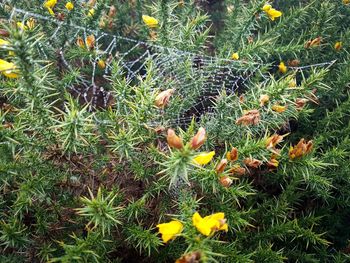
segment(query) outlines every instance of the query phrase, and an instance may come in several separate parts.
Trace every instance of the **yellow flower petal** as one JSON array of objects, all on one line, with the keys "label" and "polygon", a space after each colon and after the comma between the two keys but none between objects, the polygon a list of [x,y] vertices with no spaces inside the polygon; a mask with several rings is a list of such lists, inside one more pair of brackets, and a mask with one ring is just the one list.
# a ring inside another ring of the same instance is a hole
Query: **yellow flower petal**
[{"label": "yellow flower petal", "polygon": [[53,9],[48,7],[47,9],[51,16],[55,16],[55,14],[53,10],[51,10]]},{"label": "yellow flower petal", "polygon": [[212,234],[216,231],[225,230],[223,231],[228,231],[228,225],[226,224],[226,220],[224,217],[224,213],[217,213],[207,216],[203,218],[200,216],[198,212],[197,212],[193,214],[192,219],[193,224],[200,233],[206,236],[210,236]]},{"label": "yellow flower petal", "polygon": [[167,223],[158,224],[157,227],[159,228],[159,232],[162,236],[162,239],[164,243],[166,243],[170,240],[175,239],[177,235],[181,233],[183,229],[183,225],[180,221],[174,220]]},{"label": "yellow flower petal", "polygon": [[30,18],[26,23],[27,28],[31,30],[34,29],[35,25],[35,19],[34,18]]},{"label": "yellow flower petal", "polygon": [[342,48],[343,44],[342,42],[336,42],[334,46],[334,49],[338,51]]},{"label": "yellow flower petal", "polygon": [[18,74],[16,72],[16,65],[14,63],[8,62],[4,60],[0,59],[0,73],[1,73],[5,76],[9,78],[17,78],[18,76]]},{"label": "yellow flower petal", "polygon": [[210,151],[212,152],[205,152],[198,155],[193,159],[193,162],[198,165],[205,165],[209,163],[211,161],[215,154],[215,151]]},{"label": "yellow flower petal", "polygon": [[270,4],[265,4],[262,9],[262,10],[266,12],[270,10],[272,7]]},{"label": "yellow flower petal", "polygon": [[265,4],[262,9],[268,16],[273,22],[276,18],[277,18],[281,16],[282,16],[282,12],[277,10],[273,8],[272,7],[270,4]]},{"label": "yellow flower petal", "polygon": [[16,24],[19,29],[24,30],[28,30],[28,27],[21,22],[17,22]]},{"label": "yellow flower petal", "polygon": [[9,41],[5,40],[0,38],[0,47],[4,47],[10,45]]},{"label": "yellow flower petal", "polygon": [[93,8],[89,10],[88,13],[88,17],[93,17],[95,13],[95,8],[94,10]]},{"label": "yellow flower petal", "polygon": [[71,2],[67,2],[65,6],[68,11],[70,11],[74,9],[74,4]]},{"label": "yellow flower petal", "polygon": [[142,15],[143,22],[149,27],[152,28],[156,28],[158,25],[158,20],[155,18],[150,16],[144,15]]},{"label": "yellow flower petal", "polygon": [[288,69],[284,62],[280,62],[280,63],[278,67],[279,71],[283,74],[285,74],[288,70]]},{"label": "yellow flower petal", "polygon": [[239,60],[239,58],[240,58],[238,53],[236,52],[237,53],[233,53],[231,57],[231,59],[235,60]]},{"label": "yellow flower petal", "polygon": [[272,8],[268,11],[267,10],[267,14],[272,21],[273,21],[277,18],[282,16],[282,12]]},{"label": "yellow flower petal", "polygon": [[272,110],[277,112],[280,113],[284,112],[287,108],[286,106],[276,105],[278,104],[274,105],[271,107]]},{"label": "yellow flower petal", "polygon": [[48,0],[44,3],[44,7],[49,9],[50,7],[50,9],[54,8],[57,3],[57,0]]}]

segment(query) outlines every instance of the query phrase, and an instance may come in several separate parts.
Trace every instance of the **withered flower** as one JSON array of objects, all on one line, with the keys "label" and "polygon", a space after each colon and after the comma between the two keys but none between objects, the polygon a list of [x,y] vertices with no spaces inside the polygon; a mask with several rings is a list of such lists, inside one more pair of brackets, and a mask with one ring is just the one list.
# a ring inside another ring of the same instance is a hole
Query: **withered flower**
[{"label": "withered flower", "polygon": [[308,154],[312,151],[313,147],[313,141],[311,140],[307,142],[306,142],[304,138],[302,138],[298,143],[296,146],[291,146],[289,150],[289,158],[292,160],[302,157]]},{"label": "withered flower", "polygon": [[183,144],[182,138],[176,135],[175,131],[172,129],[168,129],[167,134],[167,142],[170,147],[178,149],[183,149],[184,145]]},{"label": "withered flower", "polygon": [[287,62],[290,67],[296,67],[300,65],[300,60],[296,59],[292,60],[291,60]]},{"label": "withered flower", "polygon": [[262,161],[252,158],[245,158],[243,161],[245,165],[251,168],[255,168],[256,169],[258,168],[262,165]]},{"label": "withered flower", "polygon": [[260,119],[260,115],[259,110],[253,109],[255,110],[250,110],[244,113],[244,115],[236,120],[236,124],[241,124],[246,126],[249,125],[256,125],[259,123]]},{"label": "withered flower", "polygon": [[312,40],[307,41],[304,46],[306,48],[310,48],[319,46],[321,43],[322,39],[320,36]]},{"label": "withered flower", "polygon": [[228,162],[227,159],[222,159],[218,165],[217,165],[215,169],[218,175],[219,174],[220,174],[224,172],[225,167],[226,167]]},{"label": "withered flower", "polygon": [[302,110],[303,109],[305,105],[309,100],[305,98],[297,98],[295,102],[296,106],[297,111],[298,110]]},{"label": "withered flower", "polygon": [[282,135],[275,134],[266,139],[266,147],[267,149],[271,149],[275,147],[278,144],[283,141],[283,138],[288,134]]},{"label": "withered flower", "polygon": [[173,89],[168,89],[166,90],[161,92],[156,96],[155,101],[155,105],[159,108],[164,108],[168,103],[171,97],[175,90]]},{"label": "withered flower", "polygon": [[175,261],[175,263],[200,263],[201,259],[201,253],[199,251],[195,251],[184,255]]},{"label": "withered flower", "polygon": [[271,158],[267,163],[268,168],[272,169],[276,169],[278,167],[279,163],[279,161],[277,159],[273,158]]},{"label": "withered flower", "polygon": [[284,106],[276,104],[272,106],[271,109],[276,112],[280,113],[284,113],[282,112],[286,111],[287,107],[288,106]]},{"label": "withered flower", "polygon": [[241,176],[245,175],[246,174],[246,170],[245,168],[238,165],[236,165],[232,167],[229,171],[232,175]]},{"label": "withered flower", "polygon": [[233,147],[231,151],[226,154],[226,158],[230,161],[234,162],[238,160],[238,149],[234,147]]},{"label": "withered flower", "polygon": [[202,146],[206,140],[206,132],[204,128],[202,127],[200,127],[196,135],[192,138],[190,143],[191,149],[196,150]]},{"label": "withered flower", "polygon": [[233,180],[228,176],[222,176],[222,178],[221,176],[219,180],[220,182],[220,183],[222,186],[227,188],[230,187],[233,182]]},{"label": "withered flower", "polygon": [[260,107],[262,107],[269,101],[270,97],[266,94],[262,94],[260,97],[259,101],[260,103]]},{"label": "withered flower", "polygon": [[116,14],[117,10],[115,6],[113,5],[112,5],[109,10],[108,15],[109,18],[113,18]]},{"label": "withered flower", "polygon": [[7,30],[3,29],[0,29],[0,36],[3,37],[9,37],[10,35],[10,34]]}]

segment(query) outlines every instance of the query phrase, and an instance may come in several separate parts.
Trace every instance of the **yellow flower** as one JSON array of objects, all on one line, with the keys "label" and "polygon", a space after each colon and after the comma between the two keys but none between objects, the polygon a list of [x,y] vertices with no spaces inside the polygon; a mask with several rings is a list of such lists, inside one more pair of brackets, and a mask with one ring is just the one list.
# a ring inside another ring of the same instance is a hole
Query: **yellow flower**
[{"label": "yellow flower", "polygon": [[55,14],[53,10],[51,9],[53,8],[47,8],[47,9],[51,16],[55,16]]},{"label": "yellow flower", "polygon": [[50,8],[50,9],[54,8],[57,3],[57,0],[47,0],[46,2],[45,0],[44,7],[48,9]]},{"label": "yellow flower", "polygon": [[343,44],[342,42],[336,42],[334,46],[334,49],[338,51],[342,48]]},{"label": "yellow flower", "polygon": [[279,71],[283,74],[285,74],[288,70],[288,69],[284,62],[280,62],[280,63],[278,67]]},{"label": "yellow flower", "polygon": [[69,11],[73,10],[74,6],[75,5],[71,2],[67,2],[65,6],[68,11]]},{"label": "yellow flower", "polygon": [[162,236],[162,239],[164,243],[166,243],[170,240],[175,239],[177,235],[181,233],[183,229],[183,225],[180,221],[174,220],[173,221],[166,223],[158,224],[157,227],[159,228],[159,232]]},{"label": "yellow flower", "polygon": [[284,112],[287,108],[286,106],[283,106],[276,104],[271,107],[272,110],[277,112],[280,113]]},{"label": "yellow flower", "polygon": [[89,10],[88,13],[88,17],[93,17],[95,13],[95,8],[94,10],[93,8]]},{"label": "yellow flower", "polygon": [[273,8],[272,7],[270,4],[265,4],[262,9],[268,16],[272,21],[274,21],[276,17],[277,18],[281,16],[282,16],[282,12],[277,10]]},{"label": "yellow flower", "polygon": [[227,232],[228,230],[228,225],[226,222],[225,216],[223,212],[213,214],[202,218],[198,212],[194,213],[192,219],[193,224],[200,233],[206,236],[210,236],[212,234],[216,231],[218,231],[223,230]]},{"label": "yellow flower", "polygon": [[34,18],[30,18],[26,23],[27,28],[30,30],[34,29],[35,25],[35,19]]},{"label": "yellow flower", "polygon": [[10,45],[9,41],[5,40],[0,38],[0,48],[3,47],[9,46]]},{"label": "yellow flower", "polygon": [[33,18],[29,18],[31,19],[27,20],[25,24],[21,22],[18,22],[16,23],[17,27],[21,29],[22,30],[29,30],[27,29],[31,30],[34,29],[35,25],[35,19]]},{"label": "yellow flower", "polygon": [[9,78],[17,78],[18,76],[18,74],[14,71],[16,71],[16,67],[14,63],[8,62],[4,60],[0,59],[0,73],[1,73],[5,76]]},{"label": "yellow flower", "polygon": [[97,64],[100,69],[105,69],[106,68],[106,64],[104,60],[100,59]]},{"label": "yellow flower", "polygon": [[193,163],[197,164],[198,165],[205,165],[209,163],[211,161],[215,154],[215,151],[210,151],[212,152],[205,152],[198,155],[194,158],[193,159]]},{"label": "yellow flower", "polygon": [[231,59],[235,60],[239,60],[239,58],[240,58],[238,53],[236,52],[237,53],[233,53],[231,57]]},{"label": "yellow flower", "polygon": [[347,5],[350,4],[350,0],[343,0],[343,4]]},{"label": "yellow flower", "polygon": [[28,30],[28,27],[21,22],[17,22],[16,24],[19,29],[24,30]]},{"label": "yellow flower", "polygon": [[144,15],[142,15],[143,22],[150,28],[156,28],[158,25],[158,20],[155,18],[150,16]]}]

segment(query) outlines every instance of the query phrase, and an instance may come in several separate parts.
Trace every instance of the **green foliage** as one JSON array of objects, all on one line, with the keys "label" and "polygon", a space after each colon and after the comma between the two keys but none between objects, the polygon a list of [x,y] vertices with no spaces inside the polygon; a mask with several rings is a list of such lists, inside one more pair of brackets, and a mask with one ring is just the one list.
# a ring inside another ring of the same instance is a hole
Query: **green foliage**
[{"label": "green foliage", "polygon": [[[271,7],[282,11],[282,16],[271,21],[262,0],[180,1],[176,0],[130,1],[72,1],[74,9],[70,11],[65,8],[66,1],[58,1],[51,16],[41,0],[23,1],[5,0],[0,5],[0,218],[0,262],[173,262],[181,258],[193,262],[349,262],[350,210],[350,101],[349,97],[350,75],[349,35],[350,7],[345,1],[270,1]],[[84,85],[111,93],[106,106],[96,107],[84,99],[92,94],[75,94]],[[178,62],[164,69],[157,63],[157,55],[142,61],[145,46],[151,56],[160,50]],[[102,32],[119,36],[116,46],[120,53],[102,54],[112,39],[96,41]],[[165,243],[159,224],[173,222],[182,228]],[[14,6],[51,19],[45,21],[36,16],[34,25],[28,24],[31,17],[12,12]],[[204,164],[194,164],[193,160],[199,154],[215,151],[215,157]],[[214,81],[223,82],[225,77],[236,82],[234,91],[223,84],[218,88],[210,89]],[[198,148],[191,145],[200,126],[207,132]],[[172,94],[161,107],[155,103],[162,91],[171,90]],[[15,63],[10,72],[17,74],[18,78],[8,78],[1,61]],[[150,15],[158,20],[158,27],[146,26],[141,15]],[[167,133],[171,127],[184,146],[171,144]],[[127,66],[140,66],[141,70],[131,82],[127,77],[130,72]],[[211,224],[210,233],[206,236],[201,230]],[[194,216],[197,211],[202,217],[202,226]],[[209,110],[198,108],[199,103],[213,108]],[[193,121],[189,123],[176,122],[186,117]],[[235,72],[224,71],[226,65],[231,65]],[[111,63],[105,71],[100,61]],[[219,219],[210,217],[224,212],[224,217]],[[282,61],[287,67],[285,73],[279,66]],[[95,38],[92,44],[87,41],[89,34]],[[248,78],[242,85],[237,77]],[[231,58],[233,53],[238,53],[240,59]],[[237,149],[236,156],[231,157],[232,149]]]}]

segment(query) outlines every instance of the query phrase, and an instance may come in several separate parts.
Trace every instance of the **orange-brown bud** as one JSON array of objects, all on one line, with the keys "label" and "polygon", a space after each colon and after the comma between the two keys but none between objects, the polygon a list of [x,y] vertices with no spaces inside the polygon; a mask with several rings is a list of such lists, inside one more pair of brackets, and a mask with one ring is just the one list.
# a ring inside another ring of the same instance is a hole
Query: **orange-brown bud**
[{"label": "orange-brown bud", "polygon": [[155,101],[155,105],[159,108],[164,108],[168,103],[171,97],[175,90],[173,89],[168,89],[164,91],[163,91],[156,96]]},{"label": "orange-brown bud", "polygon": [[223,173],[226,166],[227,166],[227,161],[228,163],[227,159],[222,159],[218,165],[217,165],[216,169],[215,169],[218,174],[219,174]]},{"label": "orange-brown bud", "polygon": [[243,161],[245,165],[251,168],[255,168],[256,169],[258,168],[262,165],[262,161],[252,158],[245,158]]},{"label": "orange-brown bud", "polygon": [[226,176],[223,176],[219,178],[220,182],[220,183],[222,186],[227,188],[230,187],[233,181],[230,177]]},{"label": "orange-brown bud", "polygon": [[228,160],[233,162],[238,160],[238,149],[234,147],[233,147],[231,151],[226,154],[226,157]]},{"label": "orange-brown bud", "polygon": [[184,147],[182,139],[178,136],[176,134],[174,130],[172,129],[168,129],[167,134],[167,141],[169,146],[173,148],[180,149],[182,149]]},{"label": "orange-brown bud", "polygon": [[204,128],[202,127],[200,127],[197,133],[192,139],[190,144],[191,148],[191,149],[196,150],[202,146],[206,140],[206,132]]}]

